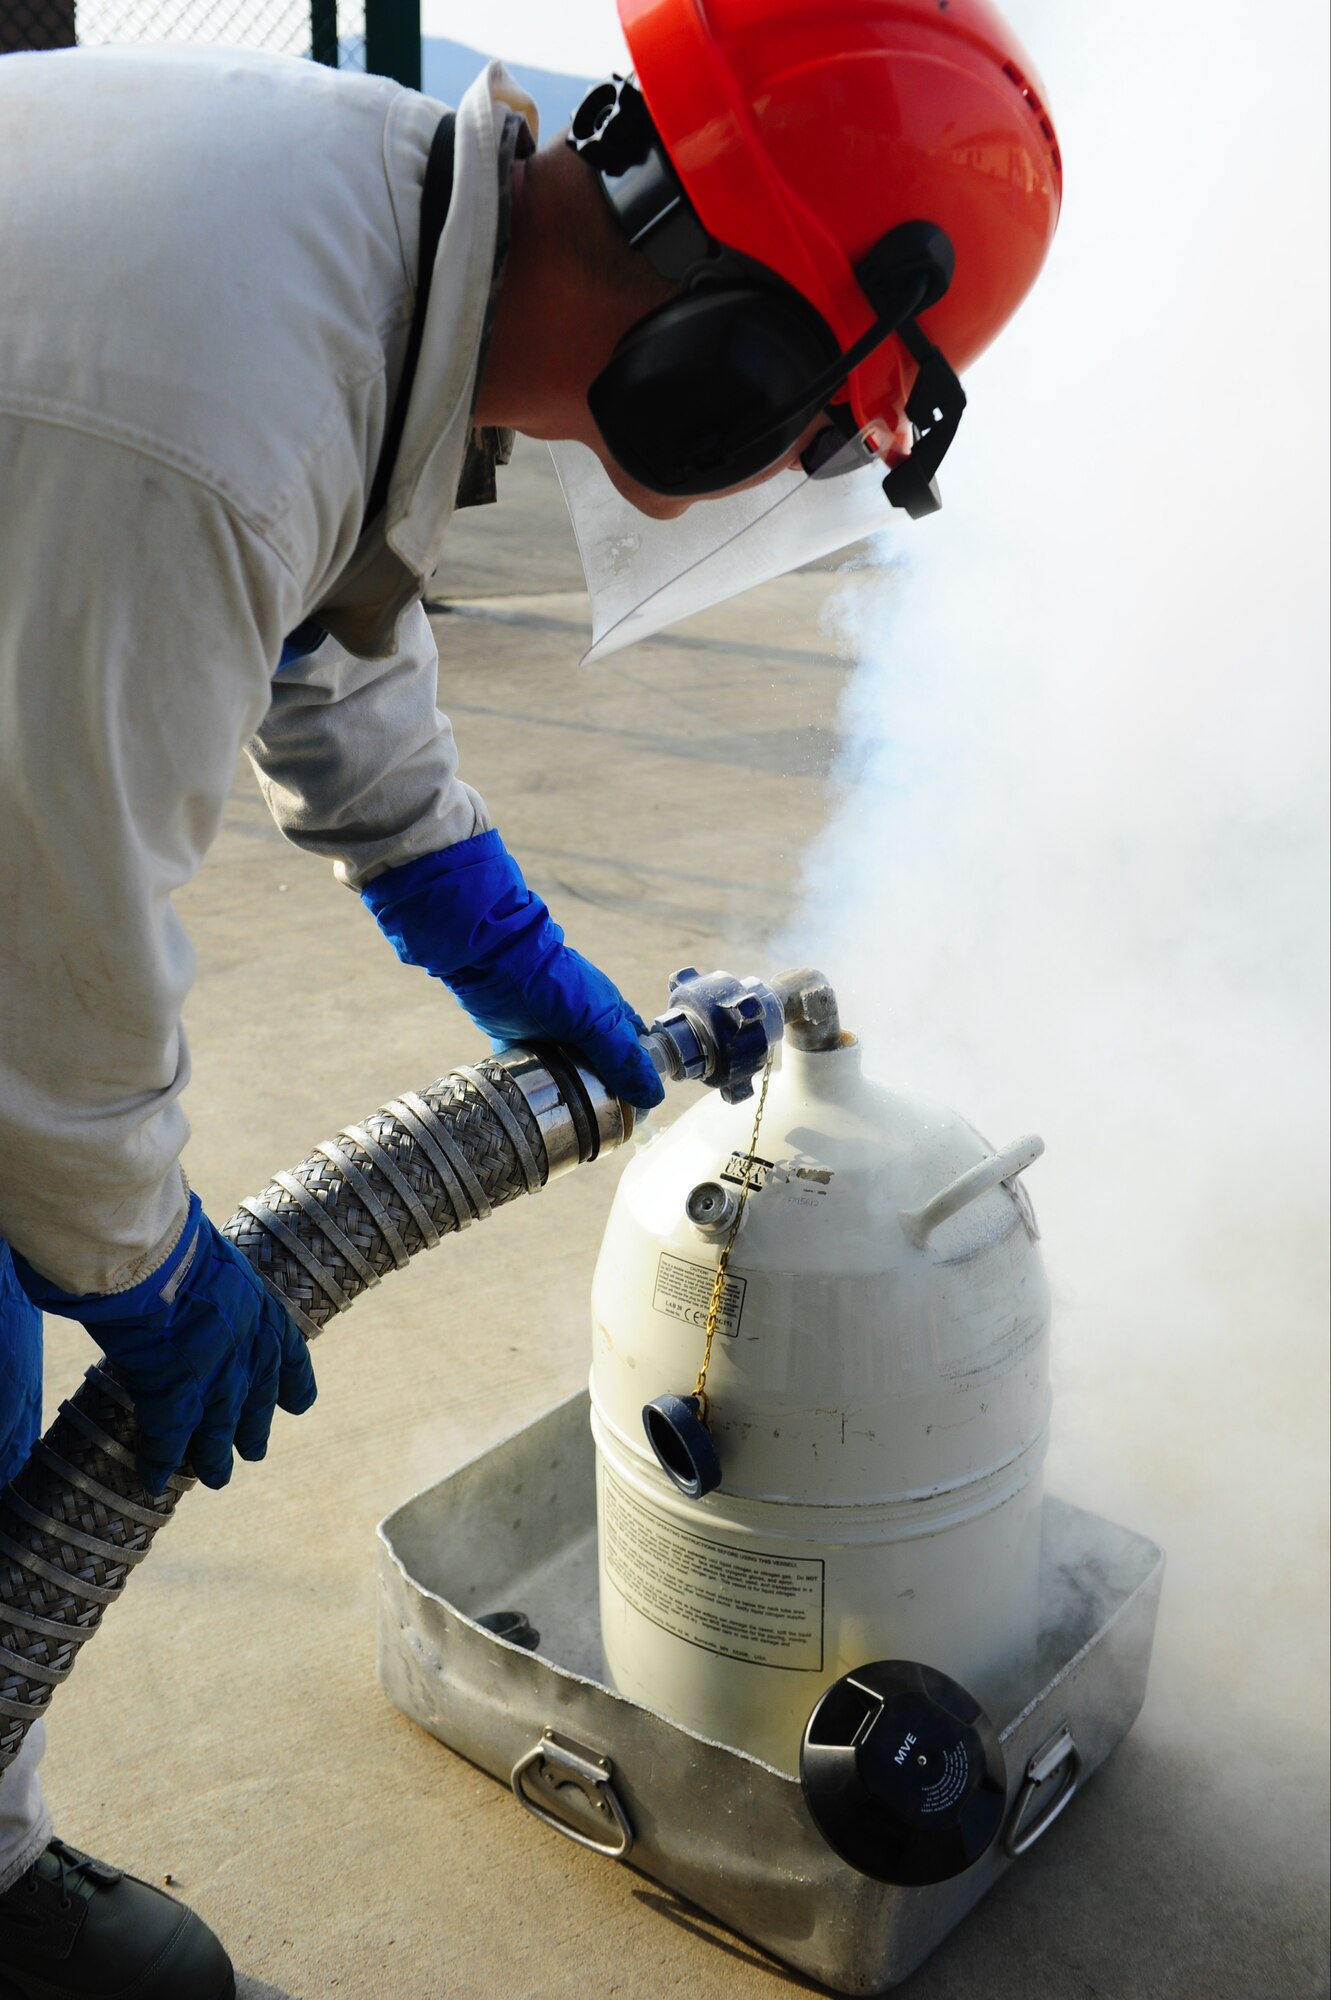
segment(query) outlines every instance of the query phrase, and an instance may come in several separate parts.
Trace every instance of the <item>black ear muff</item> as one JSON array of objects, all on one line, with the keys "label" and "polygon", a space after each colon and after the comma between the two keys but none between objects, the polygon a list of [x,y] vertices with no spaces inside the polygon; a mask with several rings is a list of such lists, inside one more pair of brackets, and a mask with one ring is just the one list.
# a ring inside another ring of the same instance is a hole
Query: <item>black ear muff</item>
[{"label": "black ear muff", "polygon": [[955,374],[914,321],[947,293],[954,272],[954,248],[942,227],[923,219],[897,224],[873,245],[854,267],[860,288],[875,312],[874,324],[845,351],[812,305],[768,269],[712,238],[693,208],[635,83],[618,76],[593,88],[576,112],[566,142],[593,170],[626,241],[683,292],[630,329],[588,392],[589,407],[612,458],[641,486],[666,496],[688,498],[717,493],[758,478],[787,459],[812,421],[866,358],[887,338],[898,334],[921,370],[906,411],[915,432],[915,449],[884,481],[888,500],[917,517],[939,506],[935,475],[966,403]]},{"label": "black ear muff", "polygon": [[631,328],[589,390],[588,404],[609,451],[628,475],[647,489],[666,495],[694,496],[717,492],[757,476],[789,454],[820,406],[821,398],[809,402],[808,390],[837,360],[840,344],[820,316],[795,294],[728,288],[693,291],[664,304]]}]

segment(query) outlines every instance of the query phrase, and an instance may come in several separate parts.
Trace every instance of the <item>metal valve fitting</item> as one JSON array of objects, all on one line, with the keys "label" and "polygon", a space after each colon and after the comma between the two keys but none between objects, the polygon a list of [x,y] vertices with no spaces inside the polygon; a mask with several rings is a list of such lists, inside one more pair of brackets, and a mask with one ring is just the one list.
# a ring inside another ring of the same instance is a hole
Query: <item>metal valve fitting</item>
[{"label": "metal valve fitting", "polygon": [[741,1102],[753,1096],[753,1078],[763,1069],[771,1049],[784,1033],[783,1003],[768,985],[755,978],[742,979],[722,971],[703,975],[690,966],[674,972],[668,981],[672,1008],[653,1022],[642,1043],[663,1080],[698,1080],[718,1089],[726,1103]]}]

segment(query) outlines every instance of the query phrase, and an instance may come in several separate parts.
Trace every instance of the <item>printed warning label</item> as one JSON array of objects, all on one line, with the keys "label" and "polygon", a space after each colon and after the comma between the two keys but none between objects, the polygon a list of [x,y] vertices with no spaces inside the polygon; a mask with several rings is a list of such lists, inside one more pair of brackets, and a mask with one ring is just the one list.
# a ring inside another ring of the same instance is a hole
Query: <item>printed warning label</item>
[{"label": "printed warning label", "polygon": [[658,1627],[691,1644],[726,1658],[793,1671],[821,1671],[823,1662],[824,1563],[820,1560],[793,1559],[742,1551],[678,1529],[651,1511],[607,1471],[603,1476],[603,1547],[607,1574],[630,1605]]},{"label": "printed warning label", "polygon": [[[653,1299],[654,1309],[668,1316],[699,1328],[705,1327],[715,1281],[715,1267],[696,1264],[668,1253],[662,1253],[659,1260]],[[746,1286],[744,1278],[728,1276],[724,1283],[717,1322],[717,1332],[733,1337],[738,1333]]]}]

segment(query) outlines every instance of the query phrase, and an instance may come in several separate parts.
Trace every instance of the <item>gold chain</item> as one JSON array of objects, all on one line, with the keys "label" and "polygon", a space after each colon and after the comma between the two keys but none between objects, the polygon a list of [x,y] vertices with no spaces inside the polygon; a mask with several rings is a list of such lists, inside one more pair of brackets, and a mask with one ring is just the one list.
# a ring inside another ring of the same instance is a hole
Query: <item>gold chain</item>
[{"label": "gold chain", "polygon": [[773,1052],[769,1050],[763,1073],[761,1089],[748,1152],[743,1165],[743,1175],[736,1212],[718,1261],[705,1327],[704,1353],[692,1393],[698,1404],[699,1417],[705,1425],[708,1417],[708,1400],[705,1386],[724,1290],[728,1264],[743,1216],[752,1181],[756,1148],[772,1070]]}]

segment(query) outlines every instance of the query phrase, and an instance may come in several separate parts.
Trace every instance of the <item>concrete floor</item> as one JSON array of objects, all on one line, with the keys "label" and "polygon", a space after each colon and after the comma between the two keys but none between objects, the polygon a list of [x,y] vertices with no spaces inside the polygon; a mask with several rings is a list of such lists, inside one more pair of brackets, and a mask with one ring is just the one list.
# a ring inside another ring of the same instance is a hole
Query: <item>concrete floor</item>
[{"label": "concrete floor", "polygon": [[[67,1837],[157,1881],[168,1874],[233,1951],[245,2000],[586,2000],[586,1996],[769,1996],[808,1984],[637,1875],[597,1860],[521,1817],[508,1793],[401,1718],[377,1690],[374,1663],[374,1525],[389,1509],[576,1387],[586,1371],[588,1281],[618,1165],[612,1158],[423,1258],[364,1300],[314,1351],[321,1399],[307,1420],[279,1419],[271,1456],[219,1496],[193,1495],[55,1703],[45,1781]],[[806,837],[822,818],[843,668],[818,633],[819,575],[793,577],[598,670],[576,667],[585,613],[569,534],[540,461],[521,459],[505,478],[503,506],[459,523],[440,616],[441,704],[455,719],[466,773],[572,937],[650,1016],[678,962],[761,971],[760,943],[778,924]],[[1031,1996],[1313,1996],[1327,1991],[1321,1777],[1296,1733],[1259,1712],[1212,1712],[1194,1700],[1190,1653],[1172,1629],[1166,1609],[1149,1703],[1138,1727],[1081,1801],[910,1983],[917,2000]],[[479,1038],[440,987],[399,966],[354,898],[279,838],[242,769],[221,839],[181,904],[200,957],[188,1018],[195,1065],[188,1172],[216,1218],[344,1121],[476,1054]],[[48,1338],[50,1400],[70,1392],[91,1355],[80,1330],[53,1321]],[[1252,1837],[1253,1800],[1280,1796],[1280,1842]]]}]

